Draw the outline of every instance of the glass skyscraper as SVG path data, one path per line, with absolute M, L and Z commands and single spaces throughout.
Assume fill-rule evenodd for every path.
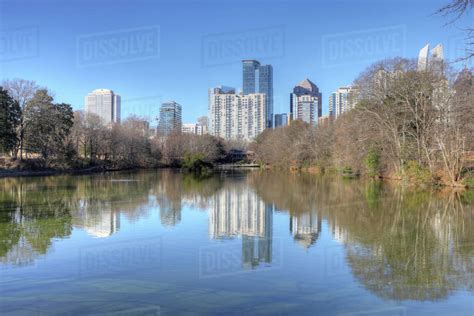
M 274 123 L 274 127 L 276 128 L 286 126 L 288 125 L 288 115 L 287 113 L 283 113 L 281 114 L 275 114 Z
M 273 69 L 271 65 L 260 65 L 259 61 L 253 60 L 243 60 L 243 94 L 245 95 L 255 93 L 265 93 L 267 101 L 266 108 L 267 117 L 266 118 L 266 127 L 269 128 L 273 127 Z
M 174 101 L 169 101 L 171 102 L 166 102 L 162 103 L 160 110 L 160 114 L 158 128 L 158 132 L 162 135 L 168 135 L 174 130 L 181 131 L 182 125 L 182 110 L 181 105 Z

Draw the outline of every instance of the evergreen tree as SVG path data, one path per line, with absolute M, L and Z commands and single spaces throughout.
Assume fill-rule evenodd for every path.
M 16 129 L 19 123 L 21 115 L 21 110 L 19 104 L 14 100 L 10 96 L 7 91 L 0 87 L 0 152 L 8 152 L 12 151 L 15 147 L 17 143 Z
M 28 102 L 24 116 L 26 128 L 26 142 L 29 151 L 40 153 L 47 163 L 51 157 L 56 157 L 64 151 L 66 140 L 72 129 L 74 116 L 71 105 L 62 103 L 60 104 L 54 104 L 53 99 L 45 89 L 40 89 L 35 94 L 33 98 Z

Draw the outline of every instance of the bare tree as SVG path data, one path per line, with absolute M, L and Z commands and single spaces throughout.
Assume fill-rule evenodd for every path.
M 448 4 L 439 9 L 436 13 L 444 16 L 448 16 L 452 17 L 450 21 L 446 24 L 452 24 L 459 20 L 464 16 L 469 14 L 469 13 L 474 7 L 474 0 L 453 0 Z M 472 26 L 472 19 L 468 27 L 464 29 L 466 33 L 466 55 L 457 61 L 465 61 L 474 58 L 474 29 Z

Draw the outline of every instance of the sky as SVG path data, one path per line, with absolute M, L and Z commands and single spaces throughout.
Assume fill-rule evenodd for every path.
M 183 107 L 183 123 L 195 122 L 198 116 L 207 115 L 208 89 L 220 85 L 242 88 L 242 59 L 257 59 L 263 64 L 272 64 L 274 73 L 274 113 L 289 112 L 289 95 L 296 84 L 308 77 L 318 86 L 323 96 L 323 115 L 328 114 L 328 96 L 339 87 L 351 84 L 361 72 L 376 61 L 397 56 L 415 59 L 423 45 L 443 43 L 446 59 L 455 59 L 463 54 L 463 27 L 472 24 L 472 14 L 448 26 L 449 19 L 433 13 L 451 0 L 315 0 L 311 1 L 289 0 L 200 0 L 175 0 L 157 1 L 129 0 L 63 1 L 41 0 L 0 0 L 0 80 L 21 78 L 35 81 L 53 91 L 56 102 L 70 103 L 76 111 L 83 109 L 85 95 L 95 89 L 102 88 L 111 89 L 122 97 L 122 118 L 133 114 L 153 120 L 158 114 L 161 102 L 174 99 Z

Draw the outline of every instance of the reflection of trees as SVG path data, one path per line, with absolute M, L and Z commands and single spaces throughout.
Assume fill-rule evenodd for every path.
M 160 217 L 162 225 L 169 226 L 173 226 L 177 224 L 181 221 L 181 214 L 182 204 L 186 204 L 192 207 L 197 207 L 203 209 L 208 207 L 209 200 L 221 186 L 222 180 L 217 176 L 205 176 L 197 174 L 187 174 L 172 170 L 164 170 L 159 173 L 159 179 L 153 189 L 153 192 L 160 207 Z
M 4 179 L 3 188 L 0 198 L 2 208 L 0 220 L 0 235 L 2 242 L 0 253 L 0 261 L 8 264 L 23 265 L 31 263 L 36 256 L 46 253 L 51 245 L 51 238 L 62 238 L 69 235 L 72 229 L 69 211 L 70 204 L 69 200 L 70 195 L 58 190 L 52 190 L 50 195 L 44 193 L 44 188 L 50 184 L 47 178 L 43 184 L 34 181 L 22 179 L 20 180 Z
M 101 175 L 74 177 L 67 176 L 24 179 L 1 179 L 0 202 L 0 263 L 19 265 L 30 263 L 50 249 L 53 239 L 69 236 L 74 227 L 82 228 L 96 236 L 109 236 L 120 228 L 120 219 L 136 220 L 148 214 L 149 207 L 155 203 L 159 204 L 162 223 L 173 225 L 179 222 L 183 204 L 209 209 L 209 231 L 213 238 L 242 236 L 242 259 L 245 266 L 254 267 L 262 262 L 271 262 L 273 203 L 277 209 L 289 211 L 291 233 L 296 241 L 306 248 L 314 244 L 320 233 L 322 221 L 327 222 L 334 239 L 345 245 L 347 261 L 354 275 L 367 289 L 384 298 L 399 299 L 436 300 L 445 297 L 454 290 L 462 288 L 470 290 L 474 287 L 474 207 L 465 196 L 450 192 L 426 191 L 410 191 L 392 185 L 360 180 L 344 181 L 338 178 L 268 172 L 251 172 L 245 180 L 225 180 L 222 175 L 201 177 L 167 170 L 153 172 L 133 173 L 112 173 Z
M 125 217 L 130 221 L 134 221 L 148 214 L 150 205 L 154 203 L 154 198 L 160 204 L 162 223 L 177 224 L 181 215 L 181 202 L 195 204 L 200 207 L 205 207 L 209 199 L 219 187 L 222 181 L 217 177 L 195 177 L 191 175 L 176 174 L 168 170 L 163 171 L 131 173 L 124 172 L 87 176 L 64 176 L 33 178 L 2 179 L 0 183 L 0 262 L 17 265 L 32 263 L 38 256 L 46 253 L 50 247 L 54 238 L 63 238 L 70 235 L 74 227 L 83 229 L 94 237 L 107 237 L 119 230 L 121 217 Z
M 315 208 L 318 215 L 326 218 L 335 239 L 345 245 L 347 261 L 354 275 L 365 287 L 381 297 L 395 299 L 435 300 L 448 296 L 452 290 L 462 288 L 473 289 L 474 264 L 474 206 L 466 203 L 464 198 L 453 192 L 445 193 L 434 191 L 411 191 L 391 185 L 376 182 L 352 181 L 307 175 L 266 172 L 261 174 L 251 174 L 251 184 L 265 201 L 275 203 L 278 209 L 288 210 L 292 219 L 296 216 L 310 216 Z

